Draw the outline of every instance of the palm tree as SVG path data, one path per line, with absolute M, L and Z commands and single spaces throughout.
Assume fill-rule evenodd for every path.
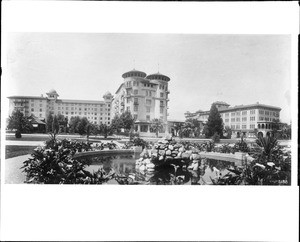
M 152 130 L 156 133 L 156 137 L 158 137 L 158 133 L 162 131 L 163 127 L 163 124 L 161 120 L 159 119 L 153 119 L 150 126 Z
M 224 132 L 226 135 L 226 137 L 230 139 L 232 134 L 232 131 L 230 127 L 229 126 L 225 126 L 224 131 Z
M 184 123 L 175 123 L 173 127 L 175 131 L 175 136 L 181 135 L 179 134 L 182 132 L 180 132 L 182 128 L 183 124 Z

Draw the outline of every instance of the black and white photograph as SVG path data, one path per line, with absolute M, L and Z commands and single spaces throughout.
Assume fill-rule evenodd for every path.
M 297 56 L 298 48 L 299 16 L 297 3 L 285 2 L 247 2 L 243 3 L 207 2 L 53 1 L 5 1 L 3 5 L 1 108 L 1 240 L 8 241 L 252 241 L 298 241 L 299 206 L 298 167 L 298 63 Z
M 7 56 L 9 89 L 9 111 L 6 127 L 6 158 L 5 182 L 10 183 L 64 184 L 87 184 L 212 185 L 291 185 L 291 85 L 290 74 L 291 37 L 287 35 L 221 35 L 179 34 L 128 34 L 124 33 L 108 34 L 84 33 L 12 33 L 8 38 Z

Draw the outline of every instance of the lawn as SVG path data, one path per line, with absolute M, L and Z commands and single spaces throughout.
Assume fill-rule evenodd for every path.
M 34 134 L 30 135 L 30 134 L 28 135 L 22 135 L 22 138 L 15 138 L 15 137 L 10 135 L 6 135 L 6 140 L 19 141 L 45 141 L 49 139 L 49 136 L 44 134 L 38 135 L 40 134 Z M 86 136 L 82 136 L 76 135 L 77 136 L 71 135 L 58 135 L 57 138 L 60 139 L 68 138 L 73 140 L 82 141 L 86 141 Z M 103 136 L 90 136 L 90 139 L 99 140 L 111 140 L 114 139 L 110 137 L 106 139 L 103 138 Z
M 32 146 L 21 146 L 7 145 L 5 151 L 5 159 L 7 159 L 15 157 L 24 155 L 31 154 L 36 147 Z

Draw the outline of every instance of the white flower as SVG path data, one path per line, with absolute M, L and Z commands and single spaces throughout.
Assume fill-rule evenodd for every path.
M 276 165 L 272 162 L 268 162 L 267 165 L 272 167 L 272 166 Z
M 260 167 L 263 169 L 265 169 L 265 166 L 261 164 L 257 163 L 254 165 Z

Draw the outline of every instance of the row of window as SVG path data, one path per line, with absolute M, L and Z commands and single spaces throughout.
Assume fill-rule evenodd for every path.
M 248 110 L 244 110 L 246 111 L 240 111 L 228 113 L 225 113 L 225 117 L 229 117 L 229 114 L 231 114 L 231 116 L 241 116 L 239 115 L 246 116 L 248 114 Z M 255 114 L 255 110 L 249 110 L 250 112 L 250 114 Z
M 231 122 L 240 122 L 241 120 L 238 116 L 237 118 L 231 118 Z M 255 121 L 255 116 L 251 116 L 250 119 L 250 121 Z M 242 117 L 242 120 L 244 122 L 248 121 L 247 120 L 247 117 Z M 229 122 L 229 118 L 226 118 L 225 121 L 227 124 Z
M 134 105 L 133 110 L 134 112 L 138 112 L 138 108 L 139 106 L 138 105 Z M 146 106 L 146 112 L 149 113 L 151 112 L 151 107 L 150 106 Z M 162 107 L 160 107 L 160 113 L 163 114 L 164 112 L 164 108 Z M 127 110 L 128 111 L 130 111 L 130 107 L 128 105 Z
M 247 129 L 247 125 L 245 124 L 241 125 L 231 125 L 231 129 L 233 130 L 238 129 Z M 249 127 L 250 129 L 254 129 L 255 128 L 255 124 L 250 124 Z

